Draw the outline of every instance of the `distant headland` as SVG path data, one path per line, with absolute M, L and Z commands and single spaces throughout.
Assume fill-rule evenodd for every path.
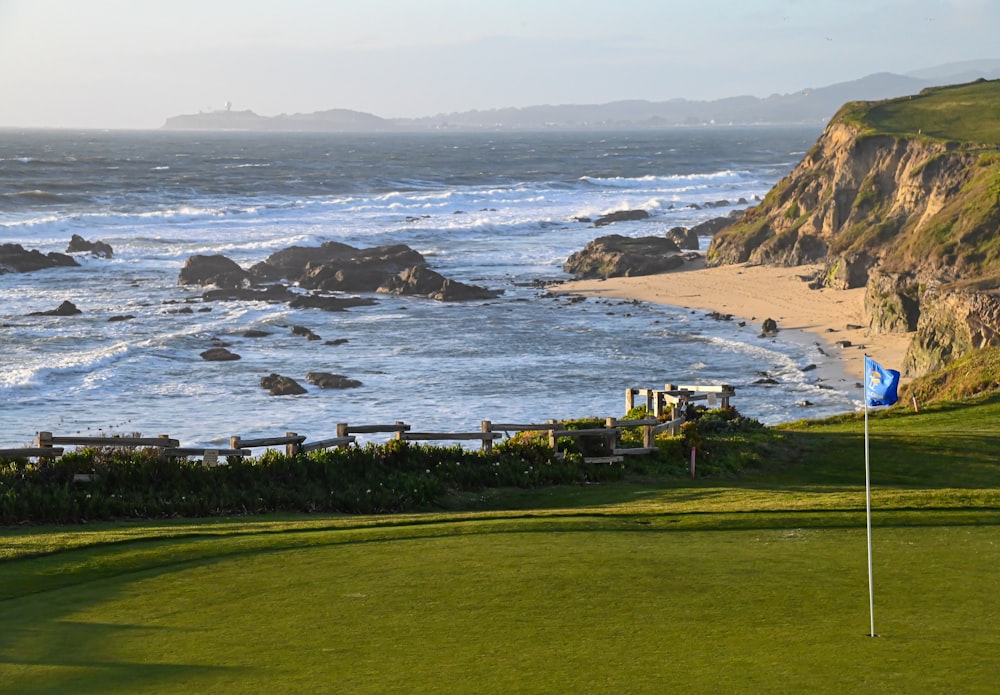
M 310 113 L 263 116 L 249 110 L 224 109 L 169 117 L 161 128 L 167 130 L 221 130 L 269 132 L 384 132 L 536 130 L 589 130 L 644 129 L 721 125 L 823 125 L 848 101 L 877 101 L 917 93 L 924 88 L 1000 77 L 1000 59 L 938 66 L 910 74 L 877 73 L 856 80 L 818 88 L 805 88 L 794 93 L 764 97 L 736 96 L 710 101 L 676 99 L 660 102 L 634 100 L 578 105 L 551 105 L 467 111 L 415 118 L 384 118 L 368 113 L 339 108 Z

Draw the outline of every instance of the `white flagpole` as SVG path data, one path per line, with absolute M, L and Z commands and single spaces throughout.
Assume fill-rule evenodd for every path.
M 870 637 L 875 637 L 874 620 L 872 553 L 871 499 L 870 471 L 868 401 L 869 393 L 869 382 L 870 376 L 866 372 L 864 389 L 865 415 L 865 465 L 866 499 L 867 543 L 868 567 L 869 600 L 870 608 Z M 867 354 L 866 356 L 866 367 L 867 365 Z

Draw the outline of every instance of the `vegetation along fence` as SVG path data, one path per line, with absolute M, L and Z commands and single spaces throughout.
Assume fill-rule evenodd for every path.
M 356 444 L 356 435 L 385 433 L 397 440 L 415 442 L 443 441 L 448 442 L 479 441 L 483 450 L 490 451 L 494 442 L 514 432 L 547 432 L 551 448 L 560 457 L 560 439 L 569 438 L 580 442 L 587 441 L 589 450 L 601 452 L 601 456 L 591 456 L 584 460 L 596 463 L 622 461 L 624 456 L 649 454 L 655 451 L 655 436 L 663 432 L 677 436 L 681 425 L 691 417 L 696 403 L 705 400 L 709 407 L 728 408 L 736 390 L 730 385 L 667 385 L 662 389 L 626 388 L 626 411 L 631 412 L 639 399 L 645 399 L 645 407 L 649 417 L 633 420 L 606 419 L 603 427 L 574 429 L 567 426 L 567 421 L 550 420 L 544 423 L 498 423 L 483 419 L 479 431 L 455 432 L 413 432 L 409 424 L 399 421 L 389 424 L 354 425 L 340 422 L 334 437 L 311 441 L 304 435 L 289 431 L 283 436 L 255 438 L 230 437 L 230 448 L 180 447 L 179 441 L 163 434 L 156 437 L 126 436 L 57 436 L 47 431 L 39 432 L 35 447 L 0 449 L 0 458 L 56 458 L 62 455 L 67 447 L 118 448 L 157 448 L 163 458 L 201 457 L 205 466 L 225 464 L 219 457 L 249 457 L 255 448 L 285 447 L 286 454 L 291 457 L 312 451 Z M 643 443 L 641 447 L 621 448 L 620 443 L 622 428 L 642 428 Z

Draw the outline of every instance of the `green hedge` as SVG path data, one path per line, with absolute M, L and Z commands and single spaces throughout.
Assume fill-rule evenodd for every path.
M 64 523 L 127 518 L 201 517 L 284 512 L 372 514 L 430 510 L 440 505 L 449 494 L 504 487 L 523 488 L 616 481 L 632 474 L 670 478 L 687 475 L 690 445 L 699 446 L 699 476 L 739 473 L 746 465 L 755 465 L 753 435 L 768 432 L 755 421 L 741 418 L 732 411 L 712 411 L 685 425 L 681 436 L 658 439 L 658 454 L 628 458 L 618 463 L 587 462 L 572 440 L 561 443 L 562 458 L 554 456 L 545 436 L 527 433 L 495 445 L 491 451 L 414 444 L 401 441 L 319 451 L 293 457 L 272 450 L 255 459 L 230 458 L 226 465 L 207 467 L 199 460 L 159 458 L 159 450 L 82 449 L 36 464 L 22 459 L 0 460 L 0 523 L 7 525 L 26 523 Z M 623 432 L 622 445 L 635 447 L 641 440 L 641 427 Z M 74 481 L 76 474 L 90 474 L 90 481 Z M 597 425 L 581 419 L 575 427 Z

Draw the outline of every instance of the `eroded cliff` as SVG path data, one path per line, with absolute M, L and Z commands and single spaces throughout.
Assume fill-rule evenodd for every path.
M 710 266 L 740 262 L 789 266 L 822 262 L 828 268 L 814 284 L 840 288 L 867 287 L 865 308 L 872 332 L 912 332 L 914 337 L 903 369 L 914 376 L 936 368 L 971 349 L 1000 343 L 1000 290 L 1000 186 L 1000 151 L 990 113 L 1000 101 L 1000 82 L 983 82 L 925 92 L 917 96 L 876 104 L 847 104 L 833 120 L 807 155 L 755 208 L 749 209 L 737 223 L 716 235 L 707 254 Z M 978 140 L 948 138 L 947 120 L 964 119 L 953 130 L 982 137 Z M 978 110 L 987 126 L 978 130 L 970 125 Z

